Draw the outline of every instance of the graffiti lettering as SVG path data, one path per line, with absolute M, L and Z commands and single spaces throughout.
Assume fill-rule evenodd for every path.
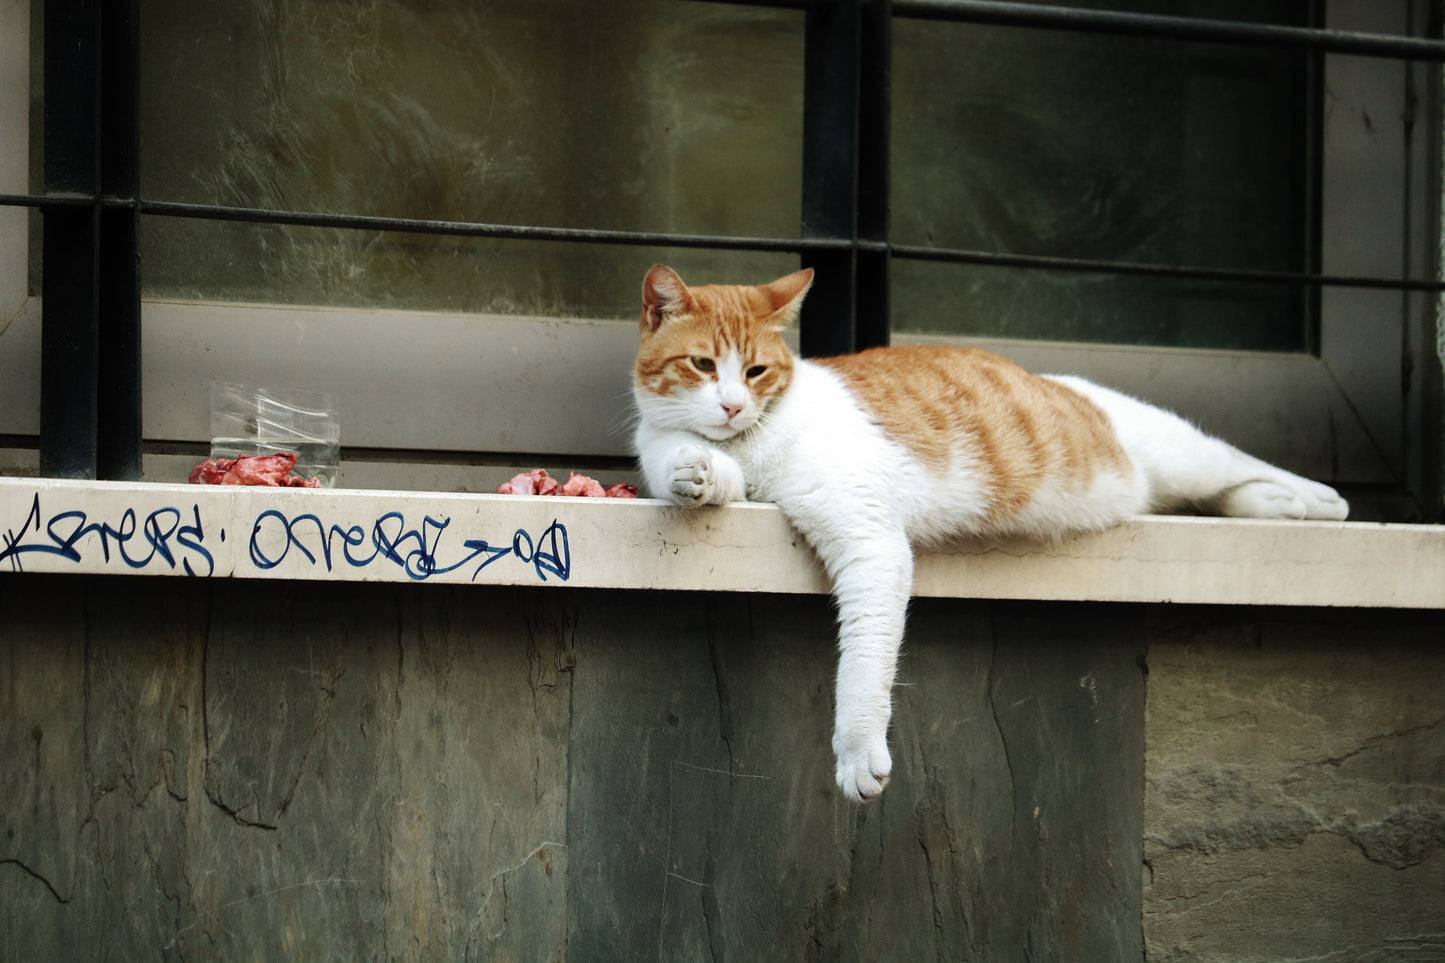
M 220 554 L 226 574 L 238 574 L 282 568 L 277 574 L 292 574 L 299 565 L 323 572 L 393 566 L 417 582 L 457 572 L 475 582 L 483 570 L 500 563 L 526 565 L 540 582 L 571 579 L 572 563 L 567 527 L 555 519 L 539 532 L 518 528 L 499 541 L 459 533 L 451 518 L 425 514 L 418 524 L 400 511 L 387 511 L 364 523 L 328 523 L 318 512 L 266 509 L 254 517 L 245 554 L 239 545 Z M 200 505 L 159 507 L 149 511 L 122 504 L 110 510 L 45 510 L 38 492 L 18 527 L 0 528 L 0 567 L 23 572 L 27 559 L 46 558 L 46 567 L 55 570 L 54 560 L 88 566 L 121 564 L 132 570 L 156 570 L 162 567 L 201 577 L 214 576 L 218 566 L 216 554 L 228 538 L 225 528 L 212 524 L 214 535 L 206 530 Z
M 135 508 L 127 508 L 113 525 L 110 520 L 92 520 L 84 510 L 66 510 L 46 516 L 38 492 L 19 531 L 10 529 L 0 534 L 4 543 L 0 551 L 0 566 L 7 562 L 13 571 L 23 571 L 23 557 L 34 554 L 59 557 L 78 564 L 87 552 L 99 551 L 104 561 L 109 562 L 113 553 L 130 568 L 138 570 L 160 563 L 173 570 L 179 566 L 188 575 L 206 577 L 215 571 L 214 557 L 204 543 L 206 538 L 198 505 L 191 505 L 191 524 L 182 524 L 186 517 L 180 508 L 162 507 L 149 512 L 142 520 Z
M 293 517 L 273 508 L 258 515 L 249 541 L 250 562 L 263 571 L 275 568 L 294 553 L 306 564 L 332 571 L 343 565 L 361 569 L 376 563 L 397 565 L 409 578 L 419 581 L 460 570 L 469 570 L 473 582 L 482 570 L 508 557 L 532 567 L 540 581 L 547 582 L 549 574 L 565 582 L 571 575 L 570 547 L 565 526 L 555 519 L 535 538 L 522 528 L 515 531 L 509 544 L 494 545 L 487 540 L 474 538 L 454 539 L 451 545 L 444 544 L 452 520 L 425 515 L 420 525 L 409 524 L 401 512 L 387 512 L 368 526 L 327 524 L 316 513 L 303 513 Z

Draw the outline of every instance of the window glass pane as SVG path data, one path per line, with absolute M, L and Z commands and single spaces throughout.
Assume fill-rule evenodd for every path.
M 659 259 L 699 283 L 721 277 L 745 281 L 775 277 L 797 269 L 797 255 L 700 249 L 595 245 L 209 221 L 148 215 L 141 219 L 140 238 L 149 298 L 433 311 L 578 318 L 631 319 L 639 313 L 642 280 L 648 266 Z M 166 266 L 178 248 L 187 251 L 178 265 Z
M 142 0 L 142 192 L 147 199 L 278 209 L 528 225 L 784 237 L 797 236 L 801 190 L 802 14 L 670 0 L 393 0 Z M 635 249 L 489 242 L 156 218 L 145 227 L 144 268 L 146 295 L 616 317 L 619 271 L 629 316 L 644 265 Z
M 1039 30 L 901 20 L 895 25 L 893 235 L 896 243 L 989 252 L 1229 268 L 1304 271 L 1310 263 L 1313 200 L 1309 67 L 1306 55 L 1280 50 Z M 1310 344 L 1309 296 L 1293 286 L 1218 284 L 900 261 L 894 265 L 894 330 L 1142 344 L 1300 350 Z M 1284 0 L 1165 2 L 1130 3 L 1141 12 L 1304 23 L 1307 4 Z

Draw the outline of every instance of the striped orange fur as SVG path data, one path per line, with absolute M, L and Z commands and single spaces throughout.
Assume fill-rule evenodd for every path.
M 1128 473 L 1133 469 L 1104 412 L 1090 400 L 1056 382 L 1034 375 L 1005 357 L 977 348 L 934 345 L 919 345 L 874 349 L 817 362 L 838 374 L 880 427 L 937 475 L 961 468 L 960 462 L 979 467 L 987 480 L 992 520 L 1003 520 L 1029 504 L 1042 480 L 1061 482 L 1066 490 L 1087 487 L 1101 471 Z

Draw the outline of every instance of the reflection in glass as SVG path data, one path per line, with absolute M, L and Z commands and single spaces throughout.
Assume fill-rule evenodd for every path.
M 158 265 L 165 287 L 152 280 L 148 296 L 156 298 L 350 307 L 400 311 L 420 310 L 570 318 L 633 319 L 639 314 L 642 279 L 648 267 L 657 260 L 673 266 L 687 281 L 751 281 L 774 278 L 798 269 L 796 254 L 640 246 L 604 247 L 590 244 L 508 240 L 196 220 L 147 215 L 141 218 L 140 233 L 143 265 L 164 261 L 179 249 L 187 251 L 180 266 Z
M 893 126 L 893 240 L 900 244 L 1030 255 L 1283 271 L 1307 270 L 1310 205 L 1307 66 L 1304 55 L 1270 49 L 902 20 L 896 24 Z M 1307 298 L 1294 287 L 1245 286 L 896 262 L 893 288 L 894 330 L 1055 339 L 1298 350 L 1307 343 Z M 1164 2 L 1131 3 L 1140 12 L 1303 23 L 1306 4 L 1287 0 Z
M 275 209 L 546 226 L 778 237 L 799 235 L 804 14 L 737 5 L 644 0 L 142 0 L 142 193 L 149 199 Z M 1310 268 L 1313 201 L 1310 66 L 1306 56 L 1275 50 L 898 19 L 894 29 L 892 220 L 895 243 L 1010 253 L 1297 271 Z M 147 218 L 142 231 L 146 296 L 579 317 L 631 317 L 647 260 L 639 249 Z M 894 261 L 894 331 L 1276 350 L 1307 349 L 1313 320 L 1308 293 L 1289 286 L 1217 284 Z M 1302 24 L 1309 4 L 1296 0 L 1097 0 L 1083 5 Z M 684 275 L 701 280 L 765 280 L 786 257 L 694 251 L 679 256 Z
M 489 0 L 142 0 L 142 189 L 146 198 L 261 208 L 511 224 L 783 237 L 797 236 L 801 190 L 802 15 L 792 12 L 656 0 Z M 240 229 L 208 222 L 158 219 L 146 227 L 146 295 L 613 317 L 621 290 L 630 316 L 645 264 L 633 249 L 490 242 L 293 228 Z

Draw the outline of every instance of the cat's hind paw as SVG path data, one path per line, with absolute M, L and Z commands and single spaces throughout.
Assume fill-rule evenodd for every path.
M 1223 515 L 1242 518 L 1282 518 L 1301 519 L 1306 517 L 1308 508 L 1303 498 L 1287 486 L 1273 481 L 1252 481 L 1237 486 L 1224 493 L 1220 505 Z
M 1233 517 L 1252 518 L 1342 520 L 1348 516 L 1348 503 L 1329 486 L 1301 479 L 1297 483 L 1289 484 L 1280 481 L 1262 480 L 1247 482 L 1224 493 L 1221 503 L 1222 514 Z
M 1323 484 L 1311 482 L 1301 494 L 1305 501 L 1308 509 L 1306 518 L 1312 519 L 1342 521 L 1348 517 L 1349 509 L 1348 502 L 1332 488 Z
M 836 774 L 837 785 L 847 798 L 855 802 L 867 802 L 879 796 L 888 783 L 891 770 L 891 761 L 886 742 L 886 737 L 881 736 L 856 746 L 835 745 L 837 763 Z

